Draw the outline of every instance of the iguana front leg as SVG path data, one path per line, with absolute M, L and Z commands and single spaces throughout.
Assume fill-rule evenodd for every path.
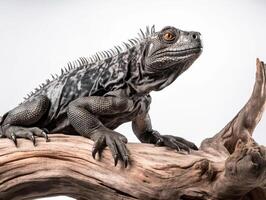
M 156 131 L 152 129 L 151 121 L 148 113 L 143 115 L 140 115 L 133 120 L 132 123 L 132 128 L 135 134 L 140 141 L 144 143 L 148 143 L 155 144 L 159 146 L 166 146 L 175 149 L 179 151 L 181 150 L 190 151 L 190 149 L 198 150 L 197 146 L 194 144 L 180 137 L 178 137 L 170 135 L 161 135 Z
M 41 95 L 28 101 L 27 101 L 19 105 L 5 114 L 1 120 L 0 127 L 0 137 L 6 137 L 12 140 L 17 147 L 17 138 L 23 138 L 30 139 L 35 146 L 35 136 L 45 137 L 48 142 L 48 137 L 46 131 L 38 127 L 38 123 L 48 110 L 49 109 L 50 101 L 45 95 Z
M 97 153 L 101 154 L 100 153 L 107 145 L 111 150 L 115 165 L 117 164 L 119 157 L 124 163 L 125 167 L 127 167 L 129 158 L 128 155 L 128 151 L 125 144 L 127 141 L 126 137 L 119 133 L 105 127 L 99 119 L 99 116 L 104 115 L 110 115 L 111 118 L 113 114 L 118 114 L 126 112 L 130 112 L 134 107 L 133 101 L 125 98 L 111 97 L 107 97 L 92 96 L 88 97 L 82 97 L 75 100 L 69 104 L 68 113 L 68 117 L 71 124 L 76 130 L 79 133 L 83 136 L 91 139 L 95 142 L 93 147 L 92 154 L 93 158 Z

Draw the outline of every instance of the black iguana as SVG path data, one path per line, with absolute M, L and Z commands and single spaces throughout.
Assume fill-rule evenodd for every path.
M 67 134 L 79 134 L 94 141 L 94 146 L 92 152 L 93 157 L 107 146 L 110 148 L 116 165 L 119 159 L 123 161 L 126 168 L 129 162 L 128 151 L 125 145 L 127 141 L 126 137 L 113 130 L 125 122 L 132 121 L 132 128 L 138 139 L 142 142 L 155 144 L 181 150 L 198 149 L 194 144 L 178 137 L 167 135 L 161 135 L 152 128 L 148 112 L 151 101 L 150 92 L 161 90 L 170 84 L 198 58 L 202 50 L 200 33 L 183 31 L 169 25 L 156 33 L 154 26 L 146 29 L 146 33 L 140 32 L 139 37 L 124 43 L 125 48 L 117 47 L 111 50 L 99 53 L 89 58 L 81 58 L 69 64 L 66 69 L 62 71 L 61 75 L 49 80 L 26 98 L 24 102 L 8 112 L 2 118 L 0 124 L 0 136 L 9 138 L 17 145 L 16 137 L 30 139 L 35 146 L 35 136 L 45 137 L 48 142 L 47 133 L 61 132 Z

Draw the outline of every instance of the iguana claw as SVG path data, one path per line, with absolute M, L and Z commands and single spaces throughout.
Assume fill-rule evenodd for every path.
M 114 160 L 114 166 L 116 166 L 118 162 L 119 158 L 124 164 L 125 168 L 128 166 L 129 160 L 129 154 L 127 149 L 126 146 L 127 139 L 122 135 L 114 131 L 106 129 L 107 130 L 100 130 L 102 131 L 96 130 L 98 131 L 93 134 L 92 138 L 95 142 L 93 146 L 92 153 L 93 158 L 95 159 L 97 153 L 99 153 L 99 158 L 101 155 L 101 153 L 103 149 L 107 146 L 108 146 L 112 154 L 112 156 Z
M 46 140 L 46 142 L 49 141 L 48 137 L 45 131 L 37 127 L 30 127 L 32 128 L 17 126 L 7 125 L 4 127 L 2 127 L 3 131 L 3 136 L 8 138 L 12 140 L 17 148 L 17 138 L 23 138 L 31 140 L 34 146 L 36 146 L 36 140 L 35 136 L 44 137 Z
M 155 138 L 156 138 L 157 142 L 155 144 L 158 146 L 166 146 L 176 150 L 179 151 L 183 150 L 188 152 L 189 153 L 191 149 L 196 150 L 198 150 L 197 146 L 191 142 L 188 141 L 180 137 L 178 137 L 170 135 L 161 135 L 156 131 L 155 131 L 152 133 Z

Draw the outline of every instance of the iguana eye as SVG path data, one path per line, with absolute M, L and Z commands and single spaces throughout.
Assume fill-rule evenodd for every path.
M 171 41 L 175 40 L 176 36 L 174 33 L 167 31 L 169 32 L 165 32 L 163 35 L 163 39 L 168 42 Z

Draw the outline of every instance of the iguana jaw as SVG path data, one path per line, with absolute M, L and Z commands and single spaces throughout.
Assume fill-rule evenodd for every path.
M 180 50 L 170 50 L 161 52 L 157 52 L 154 56 L 159 57 L 164 56 L 175 57 L 190 56 L 192 54 L 196 54 L 201 53 L 202 49 L 202 47 L 200 46 L 198 47 L 193 47 L 188 49 Z

